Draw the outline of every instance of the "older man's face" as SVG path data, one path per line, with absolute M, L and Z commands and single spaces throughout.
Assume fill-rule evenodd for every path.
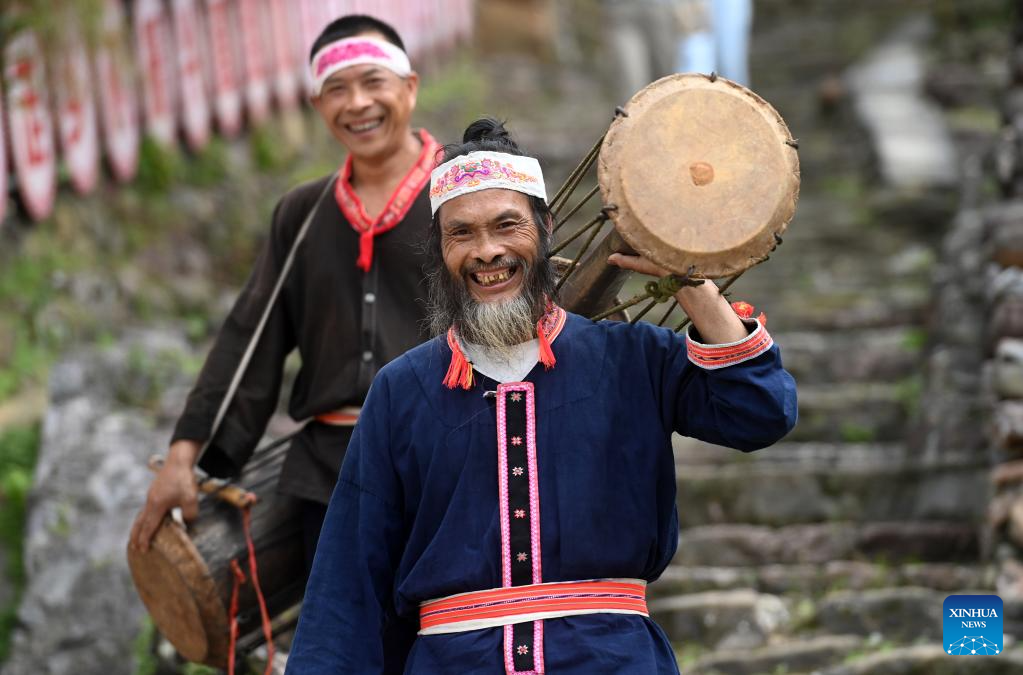
M 496 188 L 479 191 L 455 198 L 443 204 L 439 211 L 442 254 L 446 268 L 453 278 L 462 281 L 473 299 L 482 303 L 499 302 L 515 298 L 521 294 L 526 280 L 526 271 L 535 264 L 538 253 L 539 233 L 528 197 L 517 191 Z

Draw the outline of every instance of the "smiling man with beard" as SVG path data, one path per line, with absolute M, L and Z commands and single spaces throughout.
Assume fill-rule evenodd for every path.
M 287 671 L 294 674 L 403 672 L 430 674 L 642 674 L 678 672 L 672 647 L 646 611 L 645 589 L 669 564 L 678 542 L 672 432 L 747 451 L 769 446 L 787 433 L 796 422 L 795 386 L 764 326 L 740 319 L 710 281 L 686 286 L 675 295 L 696 326 L 685 338 L 647 323 L 594 322 L 566 312 L 555 303 L 554 270 L 548 258 L 551 218 L 539 163 L 519 150 L 500 124 L 485 118 L 468 127 L 462 146 L 449 147 L 431 179 L 431 322 L 439 336 L 390 363 L 377 375 L 348 450 L 322 532 Z M 643 273 L 665 274 L 644 258 L 616 255 L 608 262 Z M 419 628 L 412 645 L 392 639 L 396 624 Z

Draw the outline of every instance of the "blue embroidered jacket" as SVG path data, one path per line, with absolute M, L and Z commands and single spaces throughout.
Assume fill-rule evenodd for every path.
M 478 372 L 472 389 L 447 389 L 442 383 L 452 354 L 442 336 L 410 351 L 381 370 L 373 384 L 347 453 L 322 531 L 287 671 L 296 675 L 346 673 L 505 674 L 502 628 L 417 637 L 419 603 L 442 596 L 502 587 L 502 531 L 500 526 L 496 405 L 484 392 L 498 386 Z M 539 544 L 544 582 L 613 578 L 658 579 L 679 544 L 672 432 L 749 452 L 775 443 L 796 424 L 795 381 L 783 368 L 776 345 L 741 363 L 715 368 L 698 367 L 688 358 L 686 338 L 645 323 L 593 322 L 572 314 L 552 347 L 558 363 L 548 371 L 539 364 L 525 378 L 534 388 L 536 468 L 539 496 Z M 543 620 L 542 657 L 546 673 L 557 674 L 677 673 L 673 650 L 661 629 L 647 617 L 630 614 L 593 614 Z M 721 348 L 727 364 L 737 347 Z M 714 364 L 704 348 L 701 363 Z

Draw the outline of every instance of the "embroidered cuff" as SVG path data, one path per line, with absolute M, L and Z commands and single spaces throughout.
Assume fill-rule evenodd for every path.
M 701 344 L 698 340 L 699 334 L 691 327 L 686 336 L 687 354 L 690 361 L 701 368 L 708 369 L 717 369 L 736 364 L 755 358 L 769 350 L 773 344 L 773 340 L 764 326 L 755 320 L 743 320 L 744 325 L 753 329 L 747 337 L 735 342 L 712 345 Z

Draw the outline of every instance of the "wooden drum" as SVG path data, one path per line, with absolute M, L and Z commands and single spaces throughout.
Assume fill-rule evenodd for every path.
M 608 211 L 618 233 L 631 249 L 676 274 L 694 273 L 707 278 L 730 277 L 766 259 L 795 213 L 800 181 L 797 145 L 779 114 L 772 106 L 751 91 L 726 79 L 696 74 L 676 74 L 658 80 L 637 93 L 610 126 L 599 153 L 598 178 L 604 204 L 617 207 Z
M 229 652 L 229 610 L 234 579 L 230 567 L 231 560 L 237 559 L 248 581 L 239 588 L 239 636 L 260 635 L 261 615 L 249 571 L 247 548 L 243 532 L 241 511 L 211 496 L 200 498 L 199 516 L 187 531 L 167 517 L 159 529 L 147 554 L 128 548 L 128 561 L 138 593 L 158 629 L 187 660 L 226 669 Z M 251 509 L 251 530 L 256 551 L 260 583 L 271 618 L 301 601 L 305 583 L 304 548 L 301 517 L 295 501 L 276 493 L 276 484 L 288 446 L 284 444 L 252 459 L 237 482 L 239 486 L 257 494 L 259 499 Z

